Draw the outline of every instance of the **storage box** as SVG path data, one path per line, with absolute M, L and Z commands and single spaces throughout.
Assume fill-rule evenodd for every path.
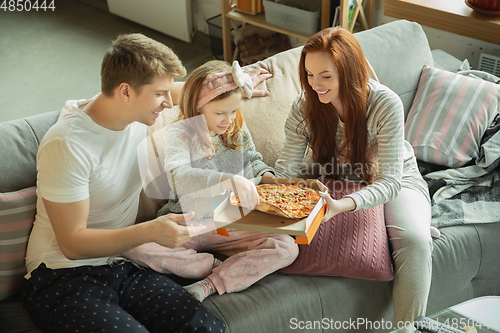
M 263 0 L 263 4 L 265 8 L 265 14 L 266 22 L 272 24 L 285 28 L 309 35 L 312 35 L 316 33 L 320 30 L 320 22 L 321 0 L 310 0 L 306 1 L 290 0 L 276 0 L 276 2 L 268 0 Z
M 263 1 L 264 0 L 237 0 L 236 7 L 237 10 L 245 13 L 252 14 L 254 15 L 259 13 L 264 12 Z
M 222 19 L 221 14 L 218 15 L 211 18 L 207 19 L 207 23 L 209 28 L 210 42 L 212 52 L 214 59 L 223 60 L 223 50 L 222 27 Z M 231 42 L 233 54 L 236 47 L 233 41 L 233 37 L 231 37 Z M 238 27 L 242 27 L 242 23 L 237 21 L 233 21 L 236 22 Z M 231 31 L 233 31 L 233 27 L 231 25 Z
M 298 218 L 292 219 L 266 213 L 259 211 L 253 211 L 240 207 L 231 205 L 229 198 L 226 198 L 222 203 L 218 205 L 214 212 L 214 221 L 217 228 L 226 228 L 237 229 L 270 233 L 286 234 L 296 236 L 296 244 L 309 244 L 312 240 L 326 212 L 326 203 L 323 198 L 320 199 L 309 216 L 303 219 Z M 312 188 L 323 192 L 328 190 L 319 180 L 310 179 L 306 180 L 302 179 L 295 179 L 289 180 L 285 178 L 279 178 L 263 177 L 260 184 L 289 184 L 304 184 Z M 224 230 L 218 230 L 219 234 L 224 234 Z

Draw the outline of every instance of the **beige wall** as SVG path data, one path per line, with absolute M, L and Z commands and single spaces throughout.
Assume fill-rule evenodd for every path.
M 193 16 L 193 24 L 194 30 L 202 32 L 209 35 L 208 26 L 206 20 L 221 13 L 221 0 L 192 0 Z

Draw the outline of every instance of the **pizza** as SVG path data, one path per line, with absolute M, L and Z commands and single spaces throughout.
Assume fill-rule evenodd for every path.
M 301 185 L 277 184 L 264 184 L 256 187 L 259 197 L 259 203 L 254 209 L 275 215 L 283 216 L 289 218 L 303 218 L 309 215 L 321 197 L 316 191 L 309 187 Z M 241 207 L 241 204 L 233 191 L 230 198 L 230 201 L 232 205 Z

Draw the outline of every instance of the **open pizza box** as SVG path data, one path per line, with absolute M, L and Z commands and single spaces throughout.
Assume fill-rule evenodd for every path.
M 305 218 L 288 218 L 270 214 L 255 210 L 251 211 L 245 208 L 231 205 L 229 198 L 227 198 L 214 209 L 214 220 L 218 233 L 223 235 L 227 233 L 224 228 L 238 229 L 268 233 L 288 234 L 294 236 L 296 244 L 309 244 L 312 240 L 326 212 L 326 202 L 322 197 L 315 206 L 311 214 Z M 282 178 L 262 177 L 260 184 L 292 184 L 296 185 L 303 184 L 317 191 L 325 192 L 328 188 L 319 181 L 314 179 L 292 179 Z

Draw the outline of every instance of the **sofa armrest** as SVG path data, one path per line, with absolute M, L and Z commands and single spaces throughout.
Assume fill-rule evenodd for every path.
M 455 72 L 459 71 L 460 68 L 463 62 L 460 60 L 442 50 L 438 49 L 434 49 L 436 50 L 432 50 L 432 55 L 434 62 L 434 67 L 440 69 L 448 71 Z
M 0 131 L 1 135 L 0 144 L 0 156 L 8 156 L 8 158 L 0 158 L 0 193 L 3 193 L 15 191 L 36 185 L 36 156 L 39 143 L 49 128 L 56 122 L 59 111 L 54 111 L 28 117 L 0 123 Z

